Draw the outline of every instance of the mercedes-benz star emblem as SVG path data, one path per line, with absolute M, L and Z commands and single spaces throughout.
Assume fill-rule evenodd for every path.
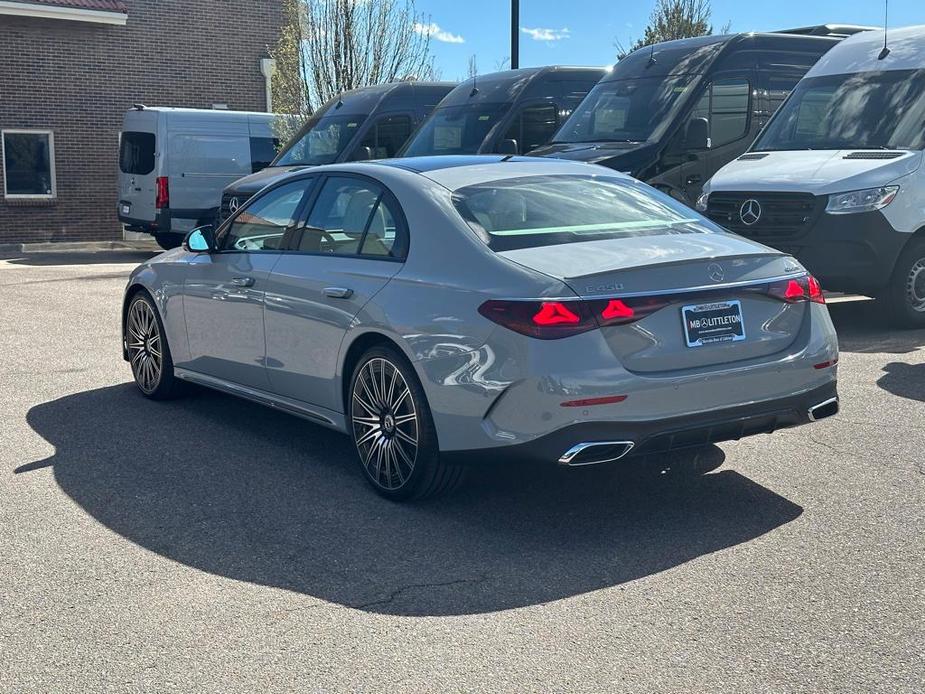
M 719 264 L 715 263 L 708 264 L 707 271 L 708 277 L 715 282 L 722 282 L 725 276 L 724 269 Z
M 239 202 L 237 197 L 232 197 L 229 201 L 228 207 L 230 213 L 235 213 L 239 206 Z
M 753 199 L 749 199 L 742 203 L 739 212 L 740 220 L 747 226 L 751 226 L 759 221 L 761 214 L 761 207 L 757 200 Z

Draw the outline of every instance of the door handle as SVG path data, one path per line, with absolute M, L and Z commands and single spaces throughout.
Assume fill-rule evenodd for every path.
M 686 180 L 687 184 L 695 184 L 701 182 L 702 178 L 700 174 L 693 174 L 688 176 Z
M 331 298 L 349 298 L 353 294 L 353 290 L 349 288 L 339 287 L 326 287 L 322 290 L 324 295 Z
M 231 281 L 232 285 L 240 287 L 249 287 L 254 285 L 254 279 L 251 277 L 234 277 Z

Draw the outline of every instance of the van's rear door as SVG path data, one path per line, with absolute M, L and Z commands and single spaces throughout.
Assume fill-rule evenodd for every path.
M 130 226 L 147 230 L 154 224 L 156 217 L 155 203 L 156 191 L 158 141 L 157 130 L 159 113 L 155 111 L 132 110 L 125 113 L 120 140 L 119 163 L 119 198 L 117 206 L 118 217 L 121 222 Z

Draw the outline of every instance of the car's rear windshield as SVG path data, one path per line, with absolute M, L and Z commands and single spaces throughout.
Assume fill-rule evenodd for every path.
M 137 175 L 147 175 L 153 171 L 155 164 L 155 153 L 156 139 L 155 134 L 149 132 L 125 131 L 121 135 L 120 154 L 120 169 L 123 173 Z
M 723 231 L 689 208 L 648 186 L 630 179 L 597 175 L 568 175 L 543 175 L 503 179 L 464 187 L 455 191 L 453 197 L 457 210 L 482 239 L 494 250 L 500 251 L 594 240 L 672 233 L 714 233 Z

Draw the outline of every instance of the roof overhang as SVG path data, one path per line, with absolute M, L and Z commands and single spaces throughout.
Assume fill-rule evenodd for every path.
M 76 8 L 7 0 L 0 0 L 0 15 L 10 15 L 86 22 L 102 24 L 119 25 L 126 25 L 128 15 L 122 12 Z

